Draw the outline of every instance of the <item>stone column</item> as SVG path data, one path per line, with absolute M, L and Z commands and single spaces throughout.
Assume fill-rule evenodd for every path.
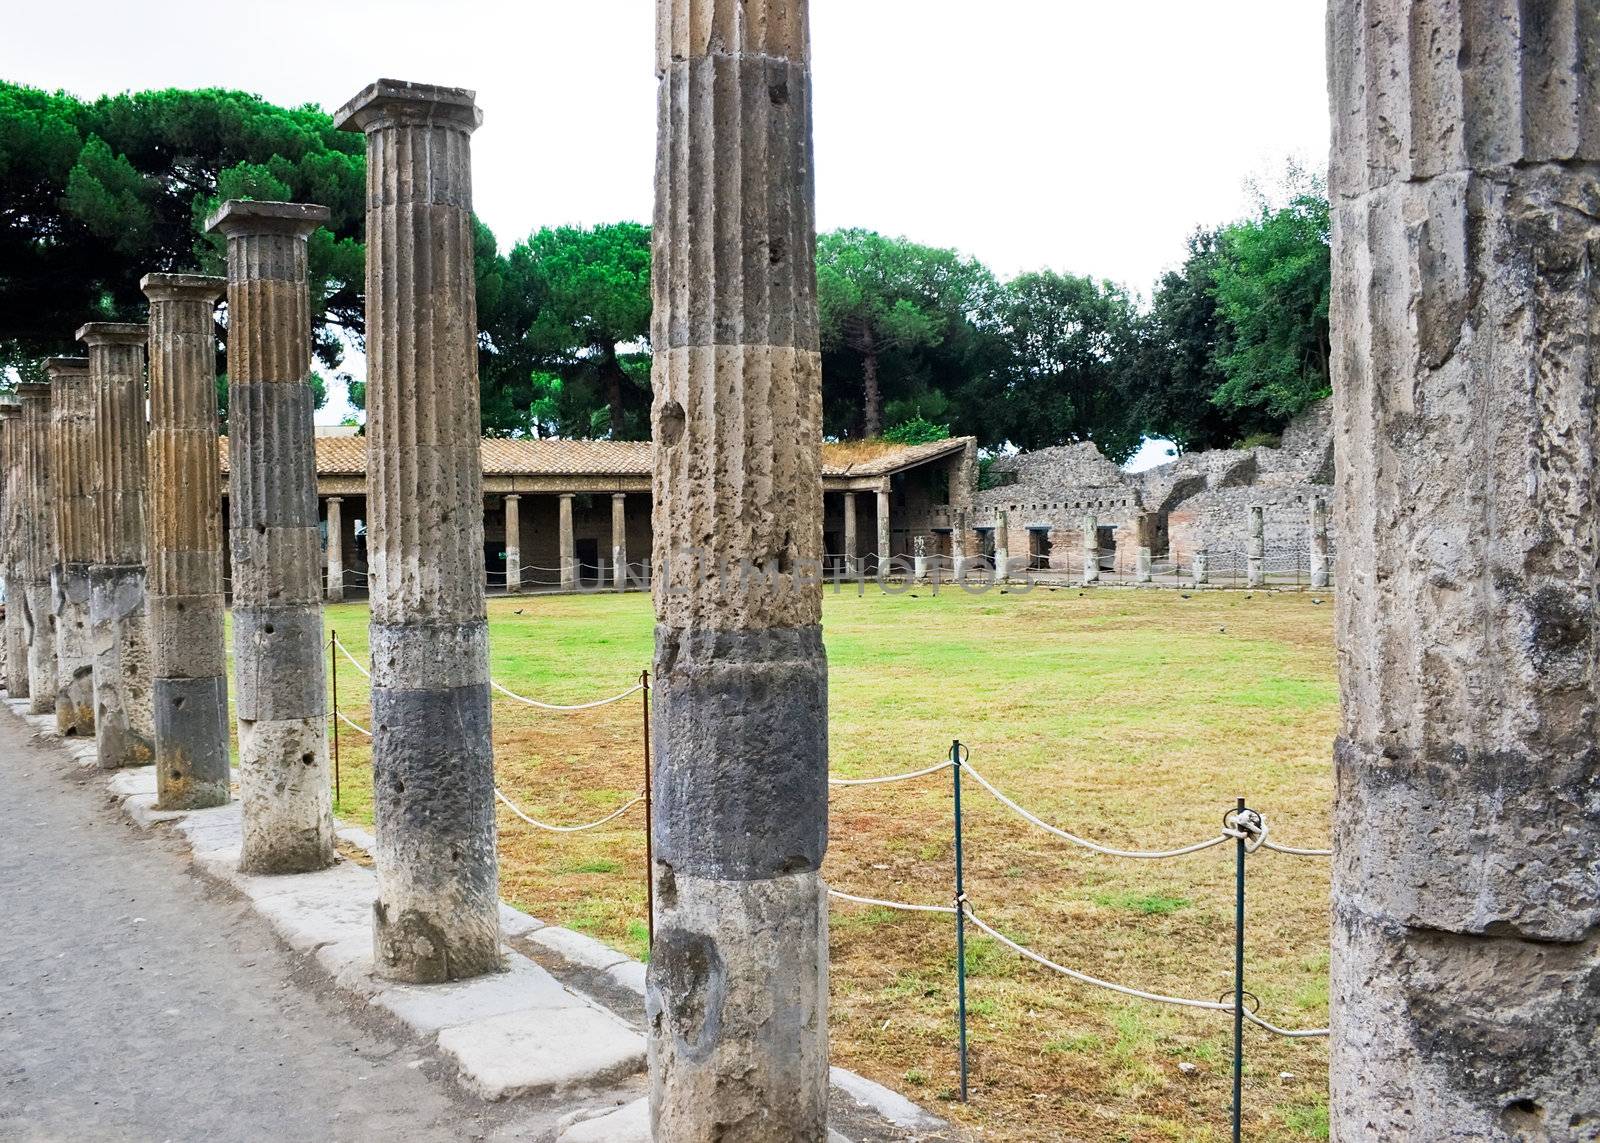
M 1152 552 L 1149 546 L 1142 545 L 1137 548 L 1136 559 L 1136 583 L 1149 583 L 1152 579 Z
M 503 501 L 505 540 L 505 591 L 509 594 L 515 594 L 521 591 L 522 573 L 520 546 L 520 494 L 507 494 Z
M 223 278 L 153 273 L 140 283 L 149 300 L 150 476 L 150 636 L 153 649 L 155 752 L 158 806 L 167 811 L 222 806 L 232 799 L 222 571 L 221 477 L 219 468 L 214 309 L 227 284 Z
M 1082 522 L 1082 553 L 1083 583 L 1090 584 L 1099 582 L 1101 573 L 1099 555 L 1097 518 L 1093 515 L 1084 515 Z
M 1208 557 L 1208 550 L 1204 548 L 1197 548 L 1193 554 L 1192 562 L 1194 582 L 1196 586 L 1209 584 Z
M 929 558 L 927 554 L 926 536 L 918 535 L 913 538 L 913 579 L 918 582 L 927 582 L 929 567 Z
M 307 238 L 330 215 L 326 207 L 304 204 L 230 200 L 206 224 L 227 237 L 230 400 L 230 514 L 235 677 L 244 840 L 240 869 L 257 873 L 294 873 L 321 869 L 335 862 L 326 738 L 326 690 L 323 648 L 321 550 L 317 508 L 312 394 L 309 382 L 311 325 L 307 273 Z M 375 646 L 373 664 L 385 662 Z
M 90 635 L 90 569 L 95 539 L 94 503 L 92 402 L 87 359 L 51 358 L 44 363 L 52 385 L 50 447 L 57 557 L 53 571 L 52 602 L 55 624 L 57 670 L 55 708 L 57 731 L 64 736 L 87 737 L 94 734 L 93 650 Z M 216 450 L 213 444 L 212 457 L 215 466 Z
M 970 524 L 970 510 L 964 508 L 954 511 L 954 527 L 952 533 L 952 578 L 957 582 L 964 582 L 970 558 L 972 535 Z
M 27 658 L 30 713 L 43 714 L 54 712 L 57 675 L 56 644 L 51 587 L 51 570 L 55 562 L 55 517 L 49 457 L 50 402 L 51 386 L 47 383 L 25 383 L 17 386 L 22 408 L 22 457 L 25 468 L 25 483 L 21 503 L 26 513 L 21 601 L 28 648 Z
M 13 699 L 29 698 L 28 647 L 24 622 L 26 590 L 23 577 L 23 532 L 27 515 L 23 504 L 25 467 L 23 459 L 21 405 L 10 401 L 0 404 L 0 423 L 3 427 L 3 441 L 5 470 L 4 539 L 6 602 L 5 643 L 5 669 L 8 694 Z
M 482 468 L 469 137 L 482 120 L 471 91 L 383 80 L 365 88 L 335 115 L 337 125 L 365 133 L 367 149 L 367 311 L 369 446 L 375 462 L 369 475 L 369 545 L 374 553 L 372 603 L 374 770 L 379 898 L 375 906 L 375 962 L 380 976 L 429 984 L 473 977 L 501 967 L 494 777 L 483 564 Z
M 108 769 L 147 764 L 154 760 L 153 662 L 148 637 L 146 547 L 147 438 L 145 360 L 146 325 L 93 322 L 81 328 L 76 335 L 88 348 L 90 386 L 94 403 L 91 477 L 94 483 L 95 542 L 90 574 L 90 616 L 97 753 L 100 766 Z
M 559 550 L 560 588 L 564 591 L 576 590 L 578 579 L 578 570 L 575 552 L 575 545 L 573 523 L 573 510 L 574 494 L 564 493 L 559 495 Z
M 653 1133 L 656 1140 L 723 1140 L 727 1143 L 822 1143 L 828 1130 L 826 890 L 818 873 L 827 842 L 827 673 L 821 628 L 822 493 L 820 360 L 815 287 L 810 83 L 806 0 L 664 0 L 658 6 L 659 137 L 653 278 L 655 556 L 663 583 L 657 592 L 654 810 L 656 927 L 647 991 Z M 881 548 L 887 549 L 887 494 L 881 494 Z M 700 550 L 699 573 L 681 553 Z
M 891 511 L 890 502 L 890 486 L 886 481 L 876 491 L 878 574 L 883 577 L 889 573 L 892 556 Z
M 1330 1129 L 1332 1139 L 1590 1140 L 1600 1122 L 1600 1071 L 1593 1067 L 1600 1001 L 1600 619 L 1596 614 L 1600 388 L 1597 172 L 1600 161 L 1600 15 L 1592 3 L 1383 5 L 1333 0 L 1330 18 L 1333 387 L 1340 566 L 1336 589 L 1342 716 L 1335 757 Z
M 345 589 L 344 580 L 342 540 L 343 536 L 342 513 L 342 497 L 329 497 L 325 499 L 326 509 L 326 599 L 330 602 L 343 602 Z
M 995 551 L 994 556 L 997 581 L 1003 582 L 1009 578 L 1009 541 L 1008 518 L 1006 510 L 997 510 L 995 534 Z
M 859 567 L 857 556 L 859 546 L 856 493 L 847 489 L 843 494 L 844 524 L 844 570 L 847 575 L 856 575 Z
M 626 544 L 626 494 L 615 492 L 612 496 L 612 541 L 613 585 L 616 590 L 622 590 L 626 584 L 627 549 Z
M 1253 505 L 1248 510 L 1247 567 L 1247 586 L 1255 589 L 1265 585 L 1265 559 L 1264 510 L 1263 506 Z
M 1328 522 L 1326 500 L 1321 497 L 1312 497 L 1310 504 L 1310 535 L 1309 539 L 1310 587 L 1317 589 L 1326 589 L 1329 583 L 1328 552 Z

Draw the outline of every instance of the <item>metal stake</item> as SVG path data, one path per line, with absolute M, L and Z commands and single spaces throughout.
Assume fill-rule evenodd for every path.
M 332 705 L 334 713 L 332 729 L 332 743 L 335 795 L 335 806 L 342 802 L 339 725 L 337 650 L 337 637 L 336 630 L 330 630 L 329 651 L 331 679 Z
M 963 836 L 961 790 L 961 745 L 958 740 L 952 742 L 951 753 L 954 798 L 955 882 L 958 996 L 958 1032 L 960 1079 L 960 1101 L 968 1102 L 969 1088 L 965 947 L 965 909 Z
M 1234 970 L 1233 1055 L 1231 1126 L 1233 1143 L 1240 1143 L 1241 1137 L 1244 1000 L 1245 913 L 1246 889 L 1246 841 L 1241 828 L 1241 836 L 1236 839 L 1235 961 Z M 1235 820 L 1236 830 L 1242 823 L 1246 810 L 1246 800 L 1241 796 L 1237 801 Z

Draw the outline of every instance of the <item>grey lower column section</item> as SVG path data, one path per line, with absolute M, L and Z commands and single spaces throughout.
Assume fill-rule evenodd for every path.
M 93 656 L 91 641 L 91 580 L 89 567 L 85 562 L 65 565 L 55 582 L 55 595 L 57 651 L 57 690 L 55 707 L 58 731 L 65 736 L 89 737 L 95 734 L 94 713 Z
M 32 381 L 18 386 L 22 409 L 22 447 L 25 477 L 22 503 L 26 516 L 23 538 L 22 589 L 13 602 L 21 604 L 28 645 L 27 655 L 29 710 L 35 714 L 46 714 L 54 711 L 56 674 L 56 644 L 50 574 L 55 562 L 55 518 L 49 449 L 51 385 Z
M 104 769 L 146 765 L 154 761 L 153 663 L 149 641 L 146 603 L 147 575 L 145 567 L 96 565 L 90 569 L 90 620 L 95 688 L 95 726 L 99 765 Z
M 326 208 L 314 205 L 230 200 L 206 224 L 227 237 L 230 393 L 230 537 L 233 580 L 233 628 L 243 844 L 239 868 L 252 873 L 299 873 L 325 868 L 335 861 L 326 731 L 327 706 L 322 614 L 322 550 L 316 498 L 312 391 L 309 383 L 311 328 L 307 267 L 307 237 L 330 216 Z
M 1208 549 L 1200 548 L 1195 551 L 1192 558 L 1192 566 L 1194 582 L 1197 586 L 1209 584 L 1209 560 Z
M 375 820 L 378 897 L 374 907 L 375 969 L 382 977 L 414 983 L 442 983 L 492 972 L 501 967 L 495 804 L 483 559 L 483 505 L 469 138 L 482 119 L 471 91 L 380 79 L 338 111 L 335 122 L 365 134 L 367 149 L 367 297 L 369 492 L 368 542 L 371 561 Z
M 57 674 L 55 712 L 59 734 L 87 738 L 94 735 L 93 650 L 90 635 L 90 568 L 95 542 L 93 456 L 93 401 L 87 359 L 53 358 L 44 363 L 52 385 L 50 447 L 57 548 L 57 557 L 52 577 L 52 604 L 55 620 Z
M 1337 605 L 1342 720 L 1335 748 L 1330 1131 L 1336 1143 L 1376 1140 L 1590 1141 L 1600 1137 L 1600 744 L 1600 352 L 1600 98 L 1600 8 L 1590 2 L 1381 4 L 1335 0 L 1330 8 L 1333 401 L 1336 457 Z
M 1247 557 L 1247 586 L 1254 588 L 1262 587 L 1265 583 L 1265 559 L 1264 508 L 1260 506 L 1249 506 L 1248 512 Z

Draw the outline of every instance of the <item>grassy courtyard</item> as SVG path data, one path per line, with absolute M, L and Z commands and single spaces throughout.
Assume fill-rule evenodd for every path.
M 1043 589 L 1027 594 L 828 594 L 824 616 L 830 665 L 832 771 L 847 778 L 913 770 L 937 761 L 959 737 L 976 768 L 1045 820 L 1113 846 L 1162 849 L 1214 834 L 1236 795 L 1267 813 L 1275 839 L 1307 846 L 1326 845 L 1337 699 L 1329 598 L 1312 594 Z M 831 921 L 833 1058 L 1001 1141 L 1224 1139 L 1229 1085 L 1229 1019 L 1115 996 L 1045 972 L 986 938 L 969 941 L 973 1100 L 956 1104 L 953 921 L 834 902 Z M 1216 999 L 1232 987 L 1232 854 L 1224 847 L 1158 863 L 1108 858 L 1069 846 L 1020 820 L 979 789 L 966 794 L 967 893 L 979 915 L 1047 957 L 1102 977 L 1157 992 Z M 653 617 L 646 596 L 495 598 L 490 605 L 494 678 L 515 691 L 550 702 L 577 703 L 624 690 L 649 663 Z M 575 714 L 542 712 L 496 697 L 497 781 L 529 813 L 556 824 L 595 820 L 642 789 L 640 699 Z M 525 910 L 646 953 L 643 815 L 639 807 L 595 832 L 558 836 L 535 831 L 501 811 L 502 892 Z M 952 890 L 951 788 L 947 771 L 913 783 L 834 789 L 827 880 L 841 891 L 905 901 L 948 904 Z M 1326 1024 L 1328 861 L 1261 853 L 1251 859 L 1248 978 L 1265 1017 L 1284 1026 Z M 1306 1140 L 1326 1137 L 1324 1042 L 1287 1041 L 1247 1031 L 1246 1133 L 1255 1140 Z M 342 734 L 342 817 L 369 820 L 369 748 L 349 730 Z M 366 608 L 351 603 L 327 609 L 327 622 L 365 662 Z M 369 690 L 353 669 L 340 664 L 341 709 L 366 725 Z

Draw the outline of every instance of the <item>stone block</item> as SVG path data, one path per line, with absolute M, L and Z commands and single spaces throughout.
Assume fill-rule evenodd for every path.
M 375 994 L 371 1002 L 389 1012 L 416 1031 L 426 1033 L 530 1009 L 562 1009 L 584 1007 L 584 1002 L 566 989 L 544 969 L 522 955 L 511 954 L 506 971 L 483 975 L 464 982 L 433 985 L 392 985 Z
M 546 926 L 529 934 L 529 939 L 547 948 L 575 964 L 603 971 L 631 960 L 627 956 L 591 937 L 558 926 Z
M 529 1094 L 573 1092 L 612 1084 L 641 1071 L 645 1065 L 645 1040 L 610 1014 L 585 1006 L 560 1009 L 530 1009 L 444 1029 L 439 1036 L 439 1048 L 459 1065 L 462 1085 L 486 1100 L 501 1100 Z

